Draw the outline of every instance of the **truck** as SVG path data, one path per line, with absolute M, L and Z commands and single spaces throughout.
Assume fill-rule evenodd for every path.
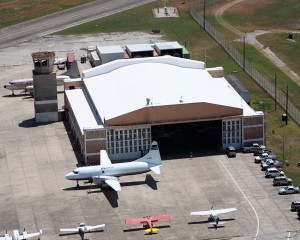
M 263 149 L 265 149 L 265 146 L 261 145 L 260 145 L 257 143 L 252 143 L 252 145 L 251 146 L 247 146 L 243 147 L 242 151 L 244 152 L 242 153 L 256 153 L 262 150 Z

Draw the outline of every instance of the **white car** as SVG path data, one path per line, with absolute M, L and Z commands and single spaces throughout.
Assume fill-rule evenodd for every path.
M 279 189 L 278 194 L 282 195 L 285 194 L 292 194 L 299 193 L 299 188 L 294 186 L 287 186 L 283 188 L 281 188 Z
M 270 177 L 272 178 L 280 176 L 284 176 L 284 172 L 279 170 L 276 168 L 270 168 L 266 170 L 265 175 L 266 178 L 270 178 Z

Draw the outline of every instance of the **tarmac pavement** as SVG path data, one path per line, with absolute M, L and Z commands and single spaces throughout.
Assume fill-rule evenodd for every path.
M 27 95 L 10 96 L 10 92 L 1 87 L 0 92 L 0 197 L 0 234 L 4 234 L 6 229 L 10 235 L 15 228 L 21 230 L 25 227 L 28 232 L 43 230 L 42 239 L 56 240 L 81 239 L 78 235 L 60 235 L 59 228 L 76 227 L 81 221 L 89 225 L 107 224 L 102 230 L 84 235 L 90 240 L 99 239 L 127 240 L 132 239 L 259 239 L 299 239 L 299 221 L 295 213 L 290 211 L 291 201 L 299 199 L 299 195 L 278 196 L 278 187 L 271 186 L 272 179 L 265 179 L 260 167 L 253 163 L 254 157 L 250 154 L 238 153 L 236 158 L 228 159 L 225 154 L 217 154 L 188 158 L 164 160 L 160 176 L 150 173 L 121 177 L 122 191 L 117 193 L 111 190 L 81 183 L 82 187 L 77 190 L 75 182 L 65 180 L 64 175 L 75 168 L 80 156 L 72 147 L 73 137 L 67 123 L 61 122 L 39 125 L 34 122 L 33 99 Z M 124 225 L 124 219 L 159 214 L 172 214 L 174 219 L 156 223 L 160 229 L 157 234 L 146 235 L 139 225 Z M 216 229 L 207 224 L 207 217 L 189 216 L 191 211 L 209 210 L 213 205 L 214 209 L 234 207 L 238 210 L 220 216 L 226 220 L 226 224 Z M 0 81 L 2 85 L 10 79 L 21 78 L 31 73 L 32 66 L 28 63 L 24 65 L 0 67 L 1 72 Z M 59 103 L 63 105 L 63 94 L 59 93 Z

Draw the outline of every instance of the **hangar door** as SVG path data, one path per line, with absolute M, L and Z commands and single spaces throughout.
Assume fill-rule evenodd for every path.
M 215 151 L 219 151 L 222 147 L 222 120 L 212 121 L 199 122 L 185 123 L 175 124 L 159 125 L 151 127 L 152 139 L 158 142 L 159 148 L 162 155 L 184 155 L 189 154 L 192 150 L 193 154 L 209 152 Z

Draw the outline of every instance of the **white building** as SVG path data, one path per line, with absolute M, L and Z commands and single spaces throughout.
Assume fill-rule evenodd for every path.
M 117 60 L 88 70 L 83 73 L 83 86 L 79 88 L 73 86 L 70 90 L 66 90 L 66 106 L 71 126 L 79 142 L 87 163 L 99 162 L 99 149 L 106 149 L 113 160 L 138 158 L 145 151 L 147 151 L 152 140 L 157 140 L 162 153 L 168 148 L 172 151 L 190 151 L 217 150 L 224 149 L 230 145 L 240 148 L 253 142 L 264 143 L 264 117 L 263 112 L 254 111 L 241 97 L 226 80 L 222 75 L 222 68 L 206 69 L 204 62 L 168 56 Z

